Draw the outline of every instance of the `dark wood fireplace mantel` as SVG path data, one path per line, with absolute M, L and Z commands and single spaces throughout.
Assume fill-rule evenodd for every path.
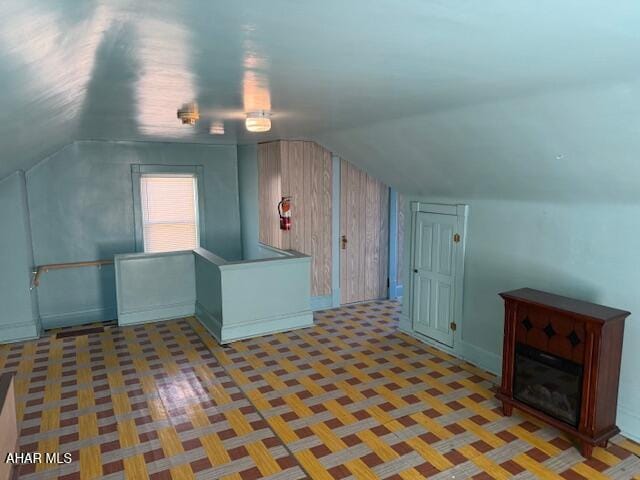
M 525 288 L 499 294 L 505 302 L 502 384 L 496 397 L 502 402 L 504 415 L 510 416 L 514 406 L 574 436 L 580 443 L 582 456 L 590 458 L 594 446 L 605 446 L 610 438 L 620 431 L 615 425 L 620 367 L 625 319 L 630 312 L 581 301 L 536 290 Z M 566 382 L 568 394 L 561 388 L 546 385 L 554 377 Z

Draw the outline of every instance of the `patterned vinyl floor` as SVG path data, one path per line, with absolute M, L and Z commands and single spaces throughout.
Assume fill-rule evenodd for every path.
M 391 302 L 375 302 L 316 313 L 315 327 L 219 346 L 194 318 L 123 328 L 108 324 L 103 332 L 57 339 L 54 333 L 38 341 L 0 346 L 0 372 L 15 371 L 21 434 L 21 451 L 71 452 L 72 463 L 27 465 L 20 467 L 20 479 L 223 479 L 227 480 L 366 479 L 506 479 L 510 478 L 621 479 L 640 478 L 640 446 L 618 435 L 606 449 L 595 449 L 594 458 L 586 462 L 563 434 L 519 413 L 509 418 L 502 417 L 493 393 L 495 377 L 468 364 L 421 343 L 397 331 L 398 304 Z

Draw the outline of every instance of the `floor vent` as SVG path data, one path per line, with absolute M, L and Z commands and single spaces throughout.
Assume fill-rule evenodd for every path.
M 95 327 L 93 328 L 79 329 L 60 332 L 56 334 L 56 338 L 59 339 L 63 338 L 74 337 L 104 332 L 104 327 Z

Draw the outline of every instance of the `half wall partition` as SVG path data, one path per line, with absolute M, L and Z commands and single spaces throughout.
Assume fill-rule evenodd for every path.
M 220 343 L 228 343 L 240 339 L 311 326 L 313 322 L 313 315 L 310 307 L 311 297 L 310 275 L 311 257 L 294 251 L 285 251 L 261 245 L 259 258 L 237 261 L 228 261 L 202 248 L 191 251 L 151 254 L 139 253 L 115 255 L 115 261 L 118 320 L 120 325 L 130 325 L 195 315 Z

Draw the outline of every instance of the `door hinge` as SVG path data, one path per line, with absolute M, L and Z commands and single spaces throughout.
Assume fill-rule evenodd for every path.
M 452 331 L 456 331 L 457 327 L 457 324 L 455 322 L 451 322 L 450 324 L 450 328 Z
M 453 237 L 453 239 L 455 243 L 459 243 L 461 238 L 459 234 L 457 233 L 455 233 Z
M 387 278 L 387 289 L 391 288 L 390 287 L 390 280 L 388 276 Z

